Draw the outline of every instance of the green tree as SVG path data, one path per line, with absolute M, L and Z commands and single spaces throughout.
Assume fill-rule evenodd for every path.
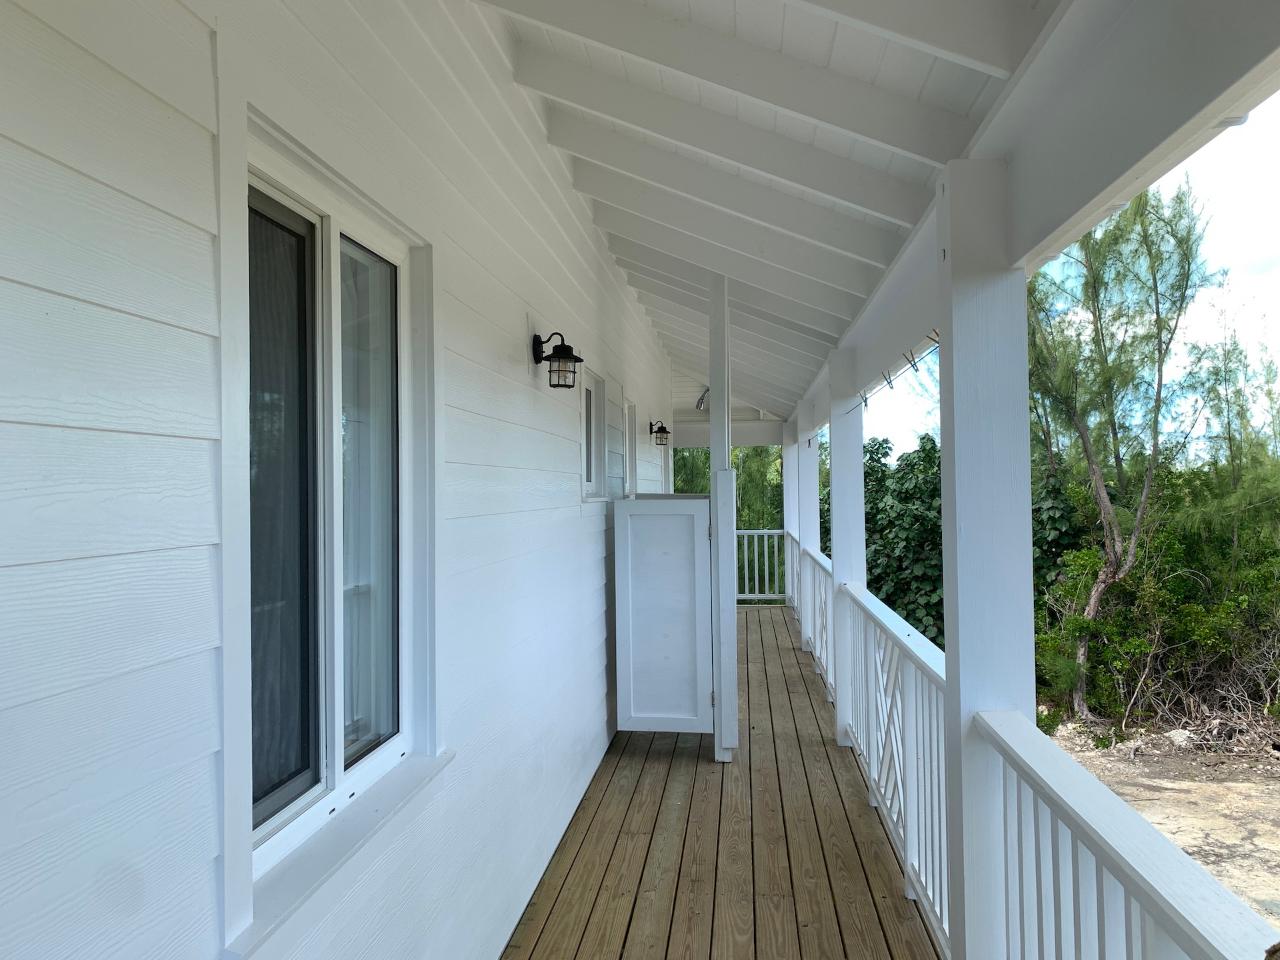
M 1157 472 L 1163 464 L 1171 388 L 1167 380 L 1170 354 L 1188 307 L 1202 288 L 1215 281 L 1201 257 L 1203 222 L 1186 185 L 1168 200 L 1151 190 L 1138 195 L 1123 211 L 1086 235 L 1067 254 L 1068 267 L 1057 275 L 1045 274 L 1029 285 L 1030 380 L 1041 405 L 1071 431 L 1086 471 L 1098 527 L 1101 557 L 1081 610 L 1072 610 L 1076 673 L 1071 706 L 1077 715 L 1088 718 L 1087 681 L 1092 647 L 1108 639 L 1092 629 L 1107 591 L 1130 575 L 1138 561 L 1139 548 L 1159 525 L 1152 511 Z M 1138 487 L 1128 474 L 1135 460 L 1142 479 Z

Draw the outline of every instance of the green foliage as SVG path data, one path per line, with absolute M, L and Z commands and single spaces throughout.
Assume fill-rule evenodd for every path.
M 920 436 L 917 450 L 902 455 L 893 466 L 888 462 L 892 446 L 884 439 L 870 439 L 865 445 L 864 479 L 866 494 L 868 583 L 870 590 L 923 634 L 941 646 L 943 642 L 943 597 L 941 521 L 941 457 L 937 441 L 928 434 Z

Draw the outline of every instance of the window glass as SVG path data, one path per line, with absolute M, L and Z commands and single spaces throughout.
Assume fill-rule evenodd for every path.
M 342 469 L 343 515 L 344 702 L 344 764 L 348 767 L 396 734 L 399 728 L 398 561 L 397 511 L 398 493 L 397 372 L 397 268 L 344 236 L 341 248 Z
M 594 482 L 594 444 L 595 420 L 593 406 L 593 390 L 589 387 L 584 387 L 585 392 L 584 401 L 584 429 L 585 481 L 590 487 Z
M 319 672 L 315 592 L 315 406 L 314 227 L 309 221 L 257 191 L 251 191 L 249 221 L 250 341 L 250 490 L 253 821 L 256 828 L 316 785 L 321 776 Z

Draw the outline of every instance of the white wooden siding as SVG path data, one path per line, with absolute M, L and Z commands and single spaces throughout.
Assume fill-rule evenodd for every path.
M 218 614 L 216 606 L 218 379 L 216 344 L 211 39 L 182 8 L 148 0 L 107 11 L 108 4 L 0 1 L 0 174 L 7 184 L 0 206 L 0 475 L 0 633 L 5 639 L 6 669 L 0 683 L 0 734 L 10 743 L 0 804 L 0 956 L 128 957 L 214 956 L 221 938 L 218 914 Z M 149 47 L 155 54 L 127 77 L 108 64 L 141 56 Z M 135 82 L 167 80 L 158 97 Z M 96 41 L 94 54 L 76 45 Z
M 552 390 L 528 358 L 529 330 L 561 330 L 607 382 L 609 492 L 621 493 L 622 395 L 637 402 L 639 491 L 661 490 L 661 455 L 642 426 L 670 416 L 670 365 L 607 252 L 531 100 L 511 83 L 505 39 L 469 0 L 361 0 L 0 0 L 0 428 L 0 630 L 7 662 L 0 680 L 0 733 L 10 745 L 0 808 L 0 955 L 7 957 L 218 958 L 222 944 L 219 541 L 219 439 L 223 436 L 221 382 L 243 383 L 243 370 L 220 371 L 216 214 L 219 191 L 240 191 L 234 136 L 217 141 L 218 91 L 213 52 L 235 50 L 236 82 L 260 116 L 433 246 L 439 392 L 437 738 L 457 752 L 430 804 L 387 823 L 387 850 L 371 864 L 346 868 L 343 902 L 319 916 L 302 911 L 259 947 L 269 958 L 497 957 L 605 748 L 610 724 L 608 505 L 581 502 L 578 394 Z

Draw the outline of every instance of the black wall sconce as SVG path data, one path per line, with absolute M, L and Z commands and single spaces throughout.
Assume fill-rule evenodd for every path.
M 662 421 L 651 421 L 649 427 L 649 432 L 653 437 L 655 445 L 660 446 L 666 446 L 670 443 L 671 432 L 665 426 Z
M 545 362 L 549 365 L 548 378 L 550 387 L 572 389 L 576 382 L 576 364 L 583 362 L 583 358 L 575 354 L 573 348 L 567 344 L 562 334 L 558 332 L 554 332 L 544 339 L 535 334 L 532 339 L 532 353 L 535 365 Z M 559 337 L 560 342 L 552 348 L 548 355 L 543 347 L 555 337 Z

